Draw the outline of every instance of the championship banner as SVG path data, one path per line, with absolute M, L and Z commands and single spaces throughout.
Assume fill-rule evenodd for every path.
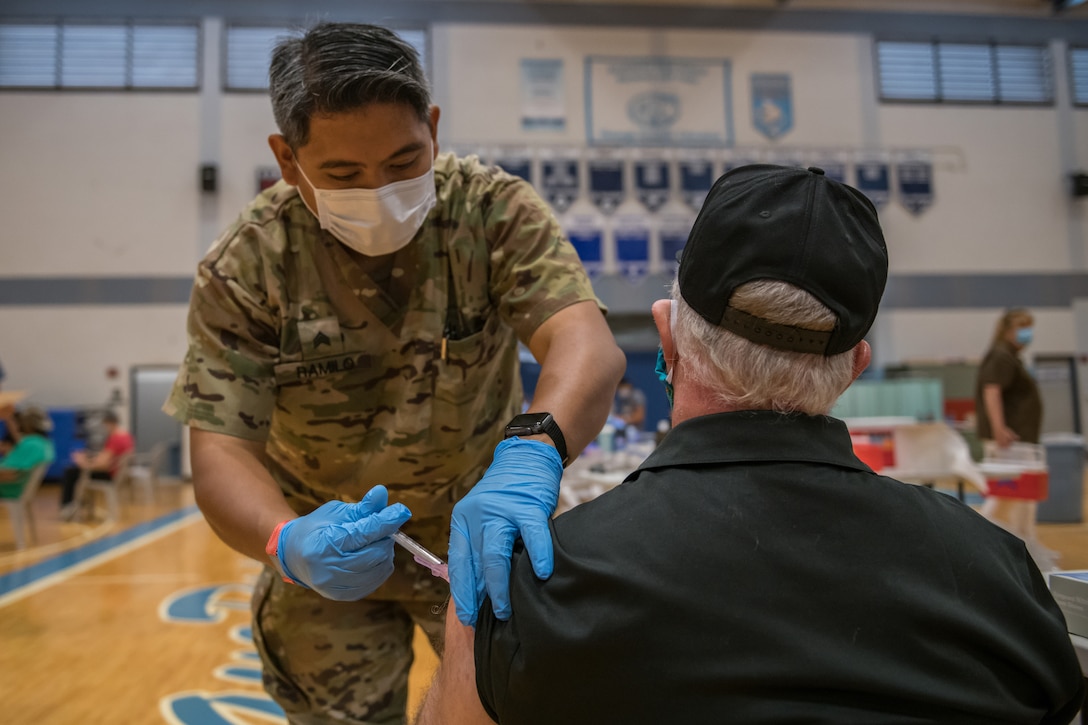
M 882 161 L 863 161 L 855 164 L 857 180 L 856 188 L 865 194 L 878 209 L 887 204 L 890 198 L 889 163 Z
M 649 269 L 649 252 L 651 231 L 648 219 L 644 213 L 628 211 L 615 215 L 613 231 L 618 269 L 619 274 L 630 281 L 636 283 L 647 276 Z
M 587 140 L 589 144 L 644 146 L 727 146 L 733 143 L 731 96 L 731 67 L 729 61 L 696 58 L 590 56 L 585 60 L 585 75 Z
M 564 230 L 569 240 L 577 252 L 589 278 L 594 280 L 604 272 L 603 242 L 604 230 L 597 222 L 597 214 L 567 214 L 564 220 Z
M 709 191 L 717 177 L 714 162 L 707 160 L 681 159 L 677 162 L 679 177 L 680 196 L 684 203 L 697 210 L 701 207 Z
M 831 179 L 840 183 L 846 183 L 847 168 L 845 163 L 839 161 L 825 160 L 816 160 L 813 164 L 815 167 L 823 169 L 827 178 Z
M 532 157 L 530 153 L 504 152 L 500 152 L 495 157 L 493 163 L 500 168 L 510 174 L 519 177 L 533 185 L 532 170 Z
M 634 161 L 634 181 L 636 197 L 651 213 L 656 211 L 667 202 L 669 197 L 671 176 L 669 162 L 660 159 Z
M 678 266 L 678 256 L 684 247 L 694 223 L 696 216 L 694 212 L 674 208 L 670 208 L 659 215 L 659 222 L 658 231 L 661 247 L 661 269 L 672 276 L 676 274 Z
M 569 208 L 580 192 L 579 185 L 579 164 L 576 159 L 560 158 L 544 159 L 541 163 L 541 176 L 539 187 L 542 195 L 557 213 L 561 213 Z
M 933 185 L 933 168 L 931 162 L 919 160 L 913 160 L 896 163 L 896 174 L 898 186 L 898 196 L 900 203 L 914 215 L 918 215 L 931 206 L 934 200 Z
M 754 128 L 768 138 L 773 140 L 782 136 L 793 128 L 792 95 L 789 74 L 751 74 L 752 116 Z
M 591 158 L 586 161 L 588 176 L 588 185 L 589 199 L 603 213 L 607 215 L 612 213 L 623 201 L 626 194 L 624 179 L 624 161 L 619 158 Z

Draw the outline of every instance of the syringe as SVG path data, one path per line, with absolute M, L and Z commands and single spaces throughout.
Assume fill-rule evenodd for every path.
M 416 562 L 430 570 L 433 575 L 449 582 L 448 566 L 442 559 L 402 532 L 398 531 L 393 534 L 394 541 L 409 551 Z

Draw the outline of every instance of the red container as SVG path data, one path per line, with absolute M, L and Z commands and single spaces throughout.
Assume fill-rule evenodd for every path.
M 1004 498 L 1039 501 L 1047 500 L 1048 492 L 1048 473 L 1044 471 L 1025 471 L 1016 476 L 987 477 L 987 495 L 1000 498 Z
M 890 449 L 882 443 L 862 442 L 855 440 L 853 443 L 853 450 L 858 459 L 867 465 L 875 472 L 879 472 L 885 467 L 893 465 L 894 461 L 890 459 Z

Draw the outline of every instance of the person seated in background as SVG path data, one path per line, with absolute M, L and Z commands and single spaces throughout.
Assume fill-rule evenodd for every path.
M 644 393 L 633 384 L 626 376 L 619 382 L 614 399 L 613 414 L 623 421 L 623 427 L 634 426 L 638 429 L 642 428 L 645 420 L 646 410 L 646 399 Z
M 519 546 L 512 559 L 509 620 L 499 621 L 486 598 L 473 630 L 448 613 L 444 655 L 417 723 L 577 724 L 858 723 L 1069 723 L 1083 699 L 1084 683 L 1062 614 L 1022 542 L 951 496 L 878 475 L 854 456 L 848 428 L 828 414 L 837 398 L 870 363 L 869 332 L 885 287 L 889 258 L 875 208 L 859 191 L 828 178 L 821 170 L 758 165 L 735 168 L 716 181 L 690 233 L 670 299 L 654 302 L 652 312 L 660 337 L 659 371 L 672 404 L 674 427 L 625 483 L 551 521 L 555 560 L 552 577 L 539 581 Z
M 60 516 L 61 520 L 71 520 L 78 511 L 79 502 L 74 499 L 78 482 L 84 471 L 88 471 L 91 478 L 101 480 L 112 480 L 124 456 L 134 451 L 135 447 L 132 435 L 121 428 L 119 418 L 115 412 L 107 410 L 102 416 L 102 424 L 106 433 L 106 438 L 101 450 L 91 456 L 87 451 L 79 450 L 72 453 L 71 459 L 73 463 L 63 473 Z
M 0 498 L 14 499 L 21 495 L 33 469 L 42 464 L 51 464 L 55 456 L 54 447 L 49 435 L 53 427 L 52 422 L 43 409 L 36 407 L 27 407 L 17 412 L 13 406 L 0 407 L 0 419 L 4 422 L 6 430 L 5 438 L 9 436 L 14 443 L 0 462 Z

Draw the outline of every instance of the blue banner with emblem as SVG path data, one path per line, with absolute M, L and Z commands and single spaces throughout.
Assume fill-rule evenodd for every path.
M 816 167 L 823 169 L 828 178 L 841 183 L 847 183 L 847 167 L 845 163 L 840 161 L 824 160 L 817 160 L 812 164 Z
M 667 202 L 669 197 L 671 176 L 669 163 L 662 159 L 648 159 L 634 161 L 634 180 L 636 196 L 641 203 L 651 212 L 655 212 Z
M 866 195 L 878 209 L 887 204 L 890 199 L 889 163 L 882 161 L 863 161 L 856 163 L 857 189 Z
M 789 74 L 752 74 L 751 79 L 752 103 L 752 116 L 755 129 L 771 140 L 779 138 L 791 130 L 793 126 L 793 117 L 791 83 Z
M 901 204 L 913 214 L 918 215 L 932 205 L 934 199 L 933 186 L 933 168 L 931 162 L 917 160 L 896 163 L 896 174 L 898 186 L 898 197 Z
M 529 155 L 515 154 L 503 154 L 495 157 L 494 164 L 506 172 L 519 177 L 533 185 L 532 170 L 532 159 Z
M 561 158 L 563 159 L 547 159 L 541 162 L 541 177 L 539 186 L 543 196 L 556 212 L 561 213 L 570 207 L 579 194 L 579 165 L 577 160 Z
M 587 161 L 588 181 L 588 189 L 590 201 L 604 214 L 611 214 L 623 201 L 626 193 L 624 179 L 624 164 L 622 159 L 614 158 L 596 158 Z
M 596 279 L 604 272 L 604 228 L 600 225 L 596 214 L 582 214 L 570 213 L 564 217 L 564 229 L 570 242 L 575 249 L 590 279 Z
M 650 261 L 649 254 L 651 230 L 648 217 L 640 211 L 633 211 L 625 204 L 625 211 L 616 214 L 612 230 L 615 244 L 617 264 L 620 275 L 632 282 L 638 282 L 648 274 Z
M 682 159 L 677 162 L 679 178 L 680 197 L 684 203 L 696 210 L 700 209 L 709 191 L 717 177 L 715 165 L 712 161 L 703 159 Z

